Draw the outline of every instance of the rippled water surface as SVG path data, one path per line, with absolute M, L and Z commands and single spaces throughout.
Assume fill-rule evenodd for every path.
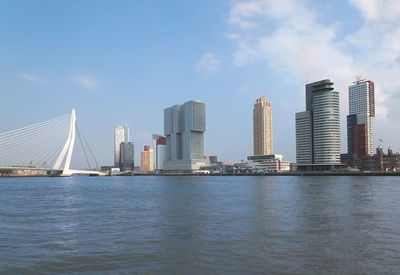
M 0 273 L 86 272 L 166 274 L 231 273 L 306 274 L 315 273 L 377 273 L 400 274 L 400 178 L 394 177 L 73 177 L 69 178 L 0 178 Z

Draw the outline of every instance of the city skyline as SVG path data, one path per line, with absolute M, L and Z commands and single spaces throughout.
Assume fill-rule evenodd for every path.
M 327 78 L 331 79 L 340 95 L 341 125 L 341 152 L 347 152 L 346 117 L 348 113 L 348 87 L 360 73 L 365 79 L 374 79 L 376 92 L 375 145 L 383 138 L 385 148 L 391 144 L 396 152 L 400 146 L 395 137 L 400 133 L 400 126 L 397 122 L 400 84 L 395 76 L 400 72 L 400 59 L 397 48 L 399 23 L 398 4 L 386 2 L 361 5 L 359 1 L 336 1 L 327 5 L 313 1 L 309 6 L 302 1 L 286 1 L 277 6 L 267 1 L 204 1 L 200 3 L 164 2 L 140 3 L 120 2 L 119 6 L 89 2 L 81 3 L 44 1 L 40 3 L 5 1 L 0 4 L 2 37 L 0 48 L 2 59 L 0 88 L 3 100 L 9 102 L 2 109 L 1 133 L 66 113 L 75 106 L 78 113 L 78 123 L 92 144 L 100 165 L 112 164 L 112 126 L 125 123 L 132 127 L 131 134 L 138 148 L 151 143 L 151 133 L 161 133 L 163 129 L 163 109 L 176 103 L 197 99 L 207 104 L 208 128 L 204 137 L 205 155 L 218 155 L 221 161 L 239 161 L 252 153 L 252 104 L 257 97 L 266 96 L 274 103 L 273 129 L 274 135 L 274 151 L 282 153 L 288 161 L 295 161 L 295 137 L 293 113 L 304 109 L 303 84 Z M 141 163 L 138 149 L 135 154 L 135 163 Z M 318 15 L 322 8 L 327 15 L 322 18 Z M 73 165 L 80 166 L 77 158 L 72 158 Z

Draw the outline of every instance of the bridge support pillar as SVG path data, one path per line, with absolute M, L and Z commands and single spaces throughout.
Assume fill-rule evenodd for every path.
M 73 109 L 72 108 L 70 125 L 68 137 L 65 144 L 58 157 L 53 167 L 53 169 L 60 169 L 63 161 L 65 157 L 65 159 L 62 176 L 63 175 L 68 176 L 72 176 L 72 172 L 70 169 L 70 165 L 75 139 L 75 128 L 76 118 L 75 109 Z

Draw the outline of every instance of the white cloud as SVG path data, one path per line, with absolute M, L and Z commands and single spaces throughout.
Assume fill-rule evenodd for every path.
M 206 75 L 216 73 L 221 71 L 221 63 L 217 58 L 212 52 L 208 52 L 204 54 L 203 54 L 199 61 L 196 64 L 196 68 L 202 73 Z
M 279 71 L 291 73 L 294 76 L 312 80 L 318 78 L 326 76 L 334 72 L 344 75 L 350 72 L 352 68 L 352 57 L 342 51 L 340 43 L 337 40 L 335 27 L 324 25 L 318 22 L 317 16 L 313 11 L 309 10 L 298 1 L 253 0 L 255 1 L 246 1 L 247 5 L 241 5 L 244 3 L 238 3 L 232 8 L 231 15 L 231 22 L 237 22 L 241 28 L 244 21 L 257 25 L 268 30 L 268 26 L 271 20 L 277 24 L 277 28 L 271 31 L 262 32 L 262 35 L 252 35 L 248 33 L 242 36 L 238 43 L 238 49 L 234 54 L 234 64 L 240 66 L 255 62 L 265 61 L 272 67 Z M 252 7 L 246 9 L 242 7 Z M 257 20 L 258 24 L 253 22 Z
M 91 90 L 98 86 L 98 82 L 94 79 L 88 76 L 84 76 L 82 75 L 80 76 L 76 76 L 75 79 L 80 85 L 89 90 Z
M 238 39 L 241 37 L 237 34 L 233 33 L 230 33 L 226 35 L 227 38 L 231 39 L 235 40 L 233 39 Z
M 269 67 L 282 74 L 290 82 L 303 84 L 331 77 L 335 82 L 336 89 L 347 94 L 347 85 L 358 71 L 353 61 L 353 57 L 345 52 L 341 43 L 338 39 L 336 25 L 325 25 L 319 22 L 318 13 L 311 10 L 301 1 L 252 0 L 247 2 L 252 9 L 245 9 L 246 5 L 241 5 L 242 2 L 237 3 L 241 8 L 233 7 L 230 22 L 239 22 L 238 27 L 242 29 L 241 36 L 238 40 L 238 48 L 233 57 L 233 63 L 237 66 L 244 66 L 252 63 L 261 62 L 267 63 Z M 347 96 L 342 96 L 341 105 L 342 113 L 347 110 Z M 242 27 L 244 20 L 259 27 L 251 30 Z
M 230 23 L 238 25 L 241 29 L 251 29 L 261 25 L 256 20 L 263 17 L 268 17 L 278 19 L 283 18 L 297 10 L 297 9 L 302 6 L 298 4 L 298 1 L 292 0 L 253 0 L 249 1 L 244 1 L 236 2 L 231 9 L 229 19 Z M 301 8 L 297 11 L 301 12 Z
M 359 9 L 366 20 L 379 21 L 393 21 L 400 18 L 400 1 L 396 0 L 349 0 L 352 5 Z
M 233 4 L 230 11 L 229 21 L 234 29 L 230 31 L 237 35 L 237 49 L 233 55 L 233 64 L 238 67 L 258 62 L 264 62 L 271 68 L 279 72 L 292 82 L 303 84 L 320 79 L 330 78 L 334 80 L 336 89 L 341 92 L 341 105 L 342 118 L 346 117 L 348 111 L 347 96 L 348 87 L 357 74 L 361 74 L 366 78 L 374 80 L 376 84 L 377 123 L 383 132 L 383 124 L 387 125 L 387 129 L 394 130 L 389 124 L 398 125 L 394 117 L 400 117 L 400 109 L 394 106 L 400 102 L 400 0 L 349 0 L 349 4 L 357 8 L 363 16 L 364 21 L 360 29 L 343 37 L 337 22 L 327 23 L 320 18 L 321 14 L 309 0 L 242 0 Z M 396 126 L 396 133 L 400 134 L 400 126 Z M 397 98 L 396 104 L 392 101 Z
M 400 65 L 398 61 L 400 57 L 400 1 L 386 0 L 349 0 L 352 4 L 359 8 L 364 18 L 364 24 L 359 30 L 351 34 L 346 37 L 346 42 L 356 50 L 354 55 L 359 67 L 368 75 L 375 80 L 376 88 L 377 114 L 383 115 L 376 118 L 381 126 L 390 122 L 397 126 L 396 120 L 392 121 L 390 120 L 400 115 L 397 107 L 393 106 L 393 99 L 399 98 L 400 92 Z M 390 113 L 392 117 L 387 117 Z M 400 127 L 396 130 L 400 131 Z
M 378 19 L 379 15 L 378 6 L 378 1 L 376 0 L 350 0 L 350 1 L 355 7 L 359 8 L 365 17 L 371 20 L 373 20 Z
M 46 80 L 40 78 L 36 76 L 25 73 L 22 73 L 18 74 L 18 76 L 25 80 L 38 83 L 46 85 L 50 85 L 50 83 Z

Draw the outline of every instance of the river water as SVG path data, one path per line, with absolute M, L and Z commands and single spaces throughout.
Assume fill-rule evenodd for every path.
M 176 274 L 252 274 L 256 273 L 277 274 L 374 274 L 379 273 L 400 274 L 400 178 L 394 177 L 271 177 L 254 176 L 220 177 L 203 176 L 195 177 L 138 177 L 13 178 L 0 178 L 0 273 L 21 274 L 54 272 Z

